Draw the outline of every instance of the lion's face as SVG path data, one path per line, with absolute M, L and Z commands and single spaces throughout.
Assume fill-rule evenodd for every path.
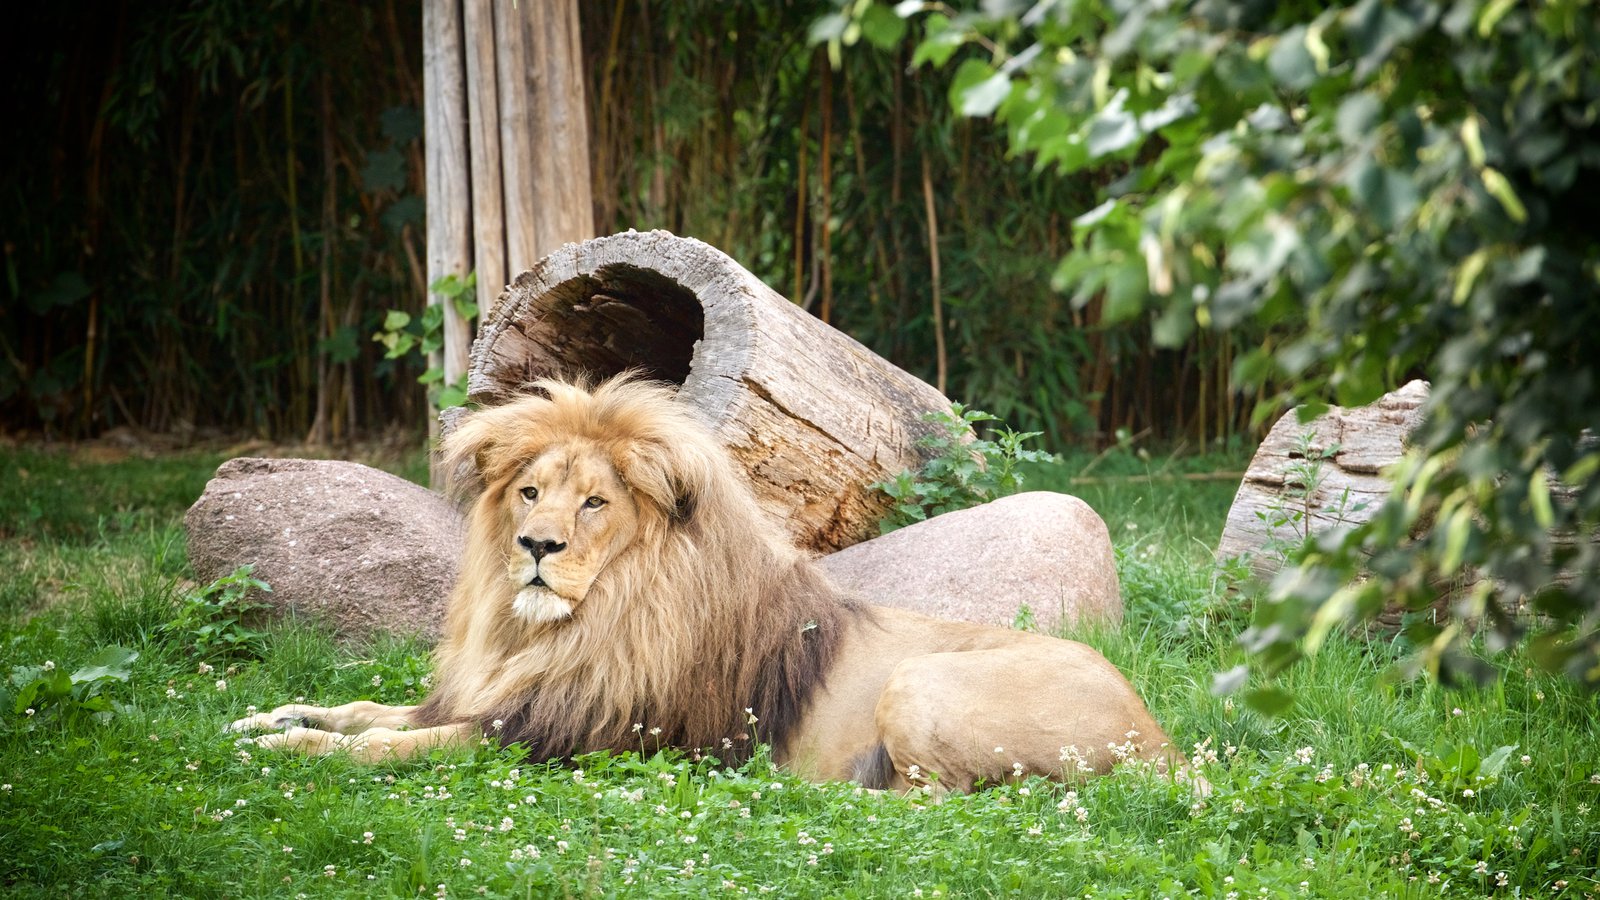
M 549 446 L 532 461 L 516 471 L 503 490 L 500 503 L 508 524 L 507 574 L 516 592 L 512 610 L 532 622 L 551 622 L 568 618 L 585 598 L 599 575 L 636 537 L 639 521 L 637 501 L 607 457 L 587 441 Z

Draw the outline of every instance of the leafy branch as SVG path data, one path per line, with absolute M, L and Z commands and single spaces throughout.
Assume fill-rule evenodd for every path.
M 1025 448 L 1027 442 L 1039 436 L 1040 432 L 1016 432 L 1007 427 L 992 428 L 992 438 L 973 438 L 979 424 L 1000 421 L 992 414 L 953 403 L 950 410 L 926 414 L 924 418 L 938 426 L 936 431 L 919 439 L 917 444 L 932 451 L 932 456 L 917 473 L 907 469 L 891 480 L 876 483 L 871 486 L 887 493 L 894 502 L 879 528 L 886 533 L 946 512 L 971 507 L 1021 490 L 1025 475 L 1018 467 L 1020 463 L 1050 461 L 1049 453 Z
M 465 372 L 452 384 L 445 384 L 442 366 L 427 365 L 429 359 L 444 348 L 444 303 L 433 303 L 426 307 L 419 318 L 401 310 L 389 310 L 380 330 L 373 335 L 373 340 L 386 346 L 386 359 L 401 359 L 413 353 L 419 354 L 427 367 L 417 381 L 428 387 L 430 402 L 436 410 L 465 405 L 468 398 Z M 459 317 L 470 323 L 478 317 L 479 309 L 473 298 L 476 290 L 476 273 L 469 273 L 464 278 L 451 274 L 435 280 L 429 287 L 431 293 L 439 295 L 452 306 Z

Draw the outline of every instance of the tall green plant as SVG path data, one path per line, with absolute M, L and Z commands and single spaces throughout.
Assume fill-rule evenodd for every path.
M 939 429 L 919 439 L 918 444 L 930 451 L 928 460 L 918 471 L 904 470 L 893 479 L 871 485 L 887 494 L 894 502 L 880 526 L 883 534 L 943 513 L 975 506 L 1022 490 L 1025 474 L 1018 468 L 1021 463 L 1050 461 L 1052 455 L 1024 446 L 1041 434 L 1037 432 L 1017 432 L 1001 425 L 992 426 L 989 437 L 974 437 L 981 425 L 1000 422 L 997 416 L 954 403 L 949 411 L 928 413 L 925 417 Z
M 1591 0 L 1239 4 L 1214 0 L 1169 5 L 1100 0 L 958 7 L 913 1 L 891 7 L 920 26 L 914 62 L 956 62 L 949 102 L 960 115 L 995 118 L 1015 149 L 1054 174 L 1105 173 L 1099 205 L 1074 219 L 1074 242 L 1056 270 L 1056 284 L 1079 306 L 1102 301 L 1107 320 L 1147 320 L 1157 344 L 1178 347 L 1199 330 L 1264 329 L 1270 338 L 1232 366 L 1237 385 L 1288 384 L 1257 416 L 1295 399 L 1309 418 L 1331 402 L 1363 404 L 1418 372 L 1433 381 L 1425 417 L 1395 493 L 1369 525 L 1329 532 L 1275 581 L 1247 641 L 1268 671 L 1290 664 L 1347 616 L 1369 617 L 1391 602 L 1422 609 L 1447 584 L 1472 576 L 1457 611 L 1483 617 L 1500 645 L 1527 627 L 1513 612 L 1525 604 L 1545 616 L 1536 645 L 1539 660 L 1594 685 L 1600 681 L 1600 448 L 1586 435 L 1600 408 L 1600 243 L 1587 210 L 1600 182 L 1600 71 L 1591 62 L 1600 38 L 1600 5 Z M 1429 669 L 1474 670 L 1462 624 L 1417 621 L 1407 631 Z M 863 28 L 880 4 L 857 0 L 840 11 Z M 1364 563 L 1376 577 L 1354 579 Z

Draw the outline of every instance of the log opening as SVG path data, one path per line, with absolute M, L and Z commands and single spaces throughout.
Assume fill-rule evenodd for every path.
M 511 366 L 493 373 L 500 391 L 513 390 L 521 383 L 541 377 L 583 374 L 599 380 L 633 369 L 654 379 L 682 385 L 689 379 L 695 346 L 704 336 L 704 312 L 694 292 L 657 272 L 617 263 L 597 269 L 593 275 L 581 275 L 550 287 L 539 300 L 541 315 L 524 319 L 513 325 L 532 348 L 520 373 Z

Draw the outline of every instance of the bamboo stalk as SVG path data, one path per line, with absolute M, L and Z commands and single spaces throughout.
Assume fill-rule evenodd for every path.
M 822 290 L 821 321 L 831 323 L 833 302 L 831 244 L 832 192 L 831 161 L 832 139 L 832 68 L 823 55 L 823 48 L 819 47 L 818 52 L 822 70 L 820 91 L 821 141 L 819 156 L 820 206 L 818 255 L 820 260 Z
M 936 389 L 942 394 L 947 393 L 947 365 L 941 293 L 940 260 L 938 241 L 938 226 L 933 191 L 930 166 L 926 152 L 922 156 L 922 182 L 927 224 L 930 261 L 932 300 L 932 314 L 935 333 L 936 361 Z
M 796 206 L 793 240 L 794 268 L 794 285 L 789 297 L 798 300 L 804 296 L 803 260 L 805 227 L 808 211 L 806 182 L 807 170 L 806 154 L 807 118 L 806 110 L 802 109 L 798 133 L 797 163 Z

